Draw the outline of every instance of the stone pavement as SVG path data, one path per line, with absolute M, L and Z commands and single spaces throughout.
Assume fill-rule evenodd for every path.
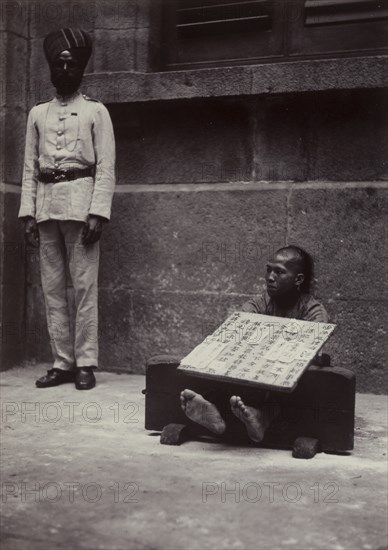
M 157 550 L 162 549 L 350 549 L 379 550 L 387 547 L 387 401 L 385 396 L 357 394 L 355 450 L 352 454 L 340 456 L 321 453 L 309 461 L 292 459 L 290 451 L 235 447 L 208 440 L 187 442 L 180 447 L 161 446 L 157 435 L 144 431 L 144 397 L 141 392 L 145 385 L 144 376 L 97 373 L 98 387 L 88 392 L 77 392 L 71 384 L 48 389 L 35 389 L 34 380 L 45 372 L 46 365 L 14 369 L 1 374 L 2 436 L 2 550 L 111 549 Z

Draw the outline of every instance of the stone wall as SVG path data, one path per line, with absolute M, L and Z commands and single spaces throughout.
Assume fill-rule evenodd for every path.
M 373 72 L 382 60 L 366 65 L 363 82 L 371 81 L 369 88 L 360 84 L 360 75 L 353 69 L 358 60 L 348 60 L 347 71 L 331 62 L 330 77 L 319 82 L 317 67 L 310 71 L 314 78 L 300 79 L 306 65 L 263 67 L 263 78 L 277 78 L 272 91 L 265 87 L 238 92 L 244 82 L 238 68 L 223 69 L 221 81 L 216 69 L 197 70 L 195 75 L 153 73 L 157 65 L 157 17 L 147 2 L 132 3 L 123 17 L 101 12 L 86 26 L 96 37 L 96 47 L 85 85 L 105 100 L 111 113 L 116 134 L 118 184 L 114 200 L 112 220 L 103 236 L 100 278 L 100 331 L 101 369 L 143 373 L 145 360 L 152 354 L 170 352 L 183 355 L 226 318 L 227 314 L 262 289 L 265 263 L 272 250 L 291 242 L 305 247 L 313 254 L 316 266 L 315 294 L 322 299 L 338 329 L 327 347 L 333 363 L 356 370 L 360 391 L 384 392 L 384 354 L 387 320 L 387 270 L 385 221 L 387 214 L 386 109 L 381 80 Z M 27 331 L 17 337 L 26 344 L 25 359 L 50 361 L 36 253 L 28 255 L 25 294 L 28 316 Z M 41 48 L 41 39 L 51 28 L 43 21 L 31 26 L 31 80 L 36 91 L 48 77 Z M 282 73 L 302 71 L 289 90 L 283 88 Z M 256 80 L 260 82 L 260 67 L 254 67 Z M 75 24 L 63 17 L 59 24 Z M 340 84 L 346 72 L 347 84 Z
M 20 199 L 19 195 L 23 161 L 23 152 L 26 122 L 28 109 L 26 97 L 29 74 L 29 30 L 28 17 L 17 17 L 3 4 L 0 18 L 1 32 L 0 69 L 1 95 L 0 117 L 1 123 L 0 146 L 0 197 L 0 311 L 2 331 L 0 362 L 2 368 L 8 368 L 24 359 L 26 354 L 24 342 L 19 336 L 24 325 L 26 301 L 25 266 L 25 252 L 20 233 L 20 224 L 17 218 Z

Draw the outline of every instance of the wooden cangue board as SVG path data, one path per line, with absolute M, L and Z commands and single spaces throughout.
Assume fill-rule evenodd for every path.
M 278 391 L 290 392 L 295 388 L 299 379 L 317 353 L 335 330 L 335 324 L 321 323 L 276 317 L 252 313 L 236 312 L 229 317 L 214 333 L 209 336 L 181 361 L 178 371 L 197 376 L 247 384 Z

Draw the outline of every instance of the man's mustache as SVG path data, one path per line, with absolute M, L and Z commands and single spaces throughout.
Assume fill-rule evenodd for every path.
M 60 75 L 54 73 L 51 77 L 52 84 L 58 89 L 65 91 L 69 90 L 73 91 L 79 87 L 82 81 L 82 75 L 74 75 L 64 74 Z
M 67 73 L 63 73 L 61 74 L 53 74 L 51 77 L 52 81 L 65 82 L 74 82 L 81 81 L 82 79 L 82 75 L 71 75 Z

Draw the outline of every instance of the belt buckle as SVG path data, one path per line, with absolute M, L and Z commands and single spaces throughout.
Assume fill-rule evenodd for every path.
M 57 173 L 53 172 L 54 176 L 54 180 L 56 183 L 62 181 L 64 181 L 66 178 L 66 174 L 65 170 L 59 170 Z

